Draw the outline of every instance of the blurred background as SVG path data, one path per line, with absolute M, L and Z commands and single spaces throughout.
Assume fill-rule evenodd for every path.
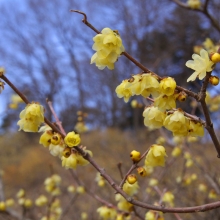
M 0 63 L 6 70 L 6 76 L 32 101 L 40 102 L 46 108 L 46 117 L 53 121 L 53 117 L 50 112 L 46 103 L 46 98 L 53 102 L 54 107 L 66 131 L 72 131 L 77 122 L 77 111 L 82 111 L 88 114 L 85 120 L 90 131 L 83 135 L 83 144 L 93 149 L 101 165 L 107 167 L 106 160 L 110 164 L 109 168 L 113 175 L 116 168 L 117 160 L 127 160 L 130 152 L 134 148 L 143 151 L 152 144 L 159 135 L 158 131 L 148 131 L 143 126 L 143 119 L 142 114 L 144 107 L 136 109 L 132 108 L 130 102 L 126 103 L 121 99 L 117 98 L 115 90 L 122 80 L 142 71 L 124 57 L 120 57 L 113 71 L 107 70 L 98 70 L 95 65 L 90 65 L 90 59 L 94 52 L 92 49 L 94 32 L 81 22 L 82 15 L 71 13 L 69 9 L 76 9 L 87 13 L 88 21 L 100 31 L 106 27 L 119 31 L 126 51 L 148 68 L 161 76 L 173 76 L 178 84 L 194 91 L 199 91 L 200 82 L 186 83 L 186 79 L 192 74 L 191 70 L 185 66 L 186 61 L 190 59 L 193 53 L 193 46 L 202 44 L 206 38 L 211 38 L 215 43 L 219 42 L 220 33 L 215 29 L 207 18 L 201 13 L 181 8 L 169 0 L 141 0 L 119 1 L 115 0 L 77 1 L 70 0 L 66 1 L 56 0 L 51 1 L 39 0 L 0 0 L 0 10 L 1 14 L 0 25 L 1 34 L 0 47 L 1 54 Z M 69 173 L 61 168 L 59 159 L 54 158 L 44 149 L 39 147 L 38 140 L 39 136 L 32 134 L 17 133 L 17 123 L 20 111 L 24 108 L 24 104 L 19 105 L 16 109 L 9 108 L 13 92 L 7 85 L 0 97 L 0 140 L 1 168 L 5 170 L 5 182 L 8 195 L 12 196 L 19 187 L 24 187 L 30 190 L 37 189 L 46 177 L 51 174 L 51 163 L 56 172 L 61 172 L 64 180 L 69 181 Z M 208 9 L 216 20 L 220 21 L 220 7 L 219 0 L 210 0 Z M 215 161 L 216 157 L 213 146 L 209 149 L 213 153 L 208 160 Z M 219 86 L 209 89 L 212 95 L 218 94 Z M 190 113 L 189 100 L 180 107 L 187 109 Z M 200 214 L 199 219 L 208 219 L 206 214 Z M 90 167 L 85 171 L 95 174 L 94 170 Z M 96 219 L 96 214 L 92 214 L 90 219 Z M 187 219 L 197 219 L 187 214 Z M 192 205 L 190 200 L 183 205 Z M 213 210 L 213 216 L 219 217 Z M 170 179 L 163 182 L 165 186 Z M 106 158 L 105 153 L 112 156 Z M 218 114 L 212 116 L 218 119 Z M 124 166 L 130 167 L 130 162 Z M 140 97 L 139 102 L 144 102 Z M 220 71 L 218 66 L 216 73 Z M 213 177 L 217 174 L 213 172 Z M 168 219 L 173 219 L 171 215 Z M 202 198 L 198 197 L 198 201 Z

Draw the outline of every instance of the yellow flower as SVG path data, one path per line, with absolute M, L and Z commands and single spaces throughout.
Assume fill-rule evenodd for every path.
M 200 0 L 188 0 L 187 3 L 188 6 L 192 9 L 199 9 L 201 7 L 201 3 Z
M 70 193 L 74 193 L 75 191 L 76 190 L 74 185 L 70 185 L 69 187 L 68 185 L 67 191 Z
M 25 108 L 20 114 L 20 119 L 17 124 L 19 126 L 20 126 L 19 130 L 23 130 L 26 132 L 37 132 L 40 125 L 40 124 L 44 122 L 44 110 L 43 106 L 40 105 L 36 103 L 30 103 L 32 104 L 28 104 Z
M 171 155 L 174 157 L 178 157 L 182 152 L 182 149 L 179 147 L 175 147 L 172 151 Z
M 158 185 L 158 180 L 154 178 L 151 178 L 149 181 L 149 186 L 153 187 L 154 186 Z
M 172 193 L 168 191 L 169 192 L 164 193 L 163 198 L 162 196 L 162 201 L 167 203 L 171 206 L 175 205 L 174 204 L 174 198 L 175 198 L 173 194 Z
M 115 209 L 104 206 L 100 207 L 97 209 L 97 211 L 102 219 L 105 220 L 112 220 L 116 218 L 117 214 L 116 210 Z
M 75 134 L 75 132 L 71 131 L 73 132 L 69 132 L 66 136 L 64 140 L 64 141 L 69 147 L 73 147 L 79 145 L 81 140 L 79 134 Z
M 10 108 L 15 109 L 17 108 L 19 103 L 23 103 L 23 101 L 19 95 L 15 94 L 14 93 L 11 97 L 11 103 L 9 105 Z
M 17 198 L 21 198 L 25 196 L 25 190 L 24 189 L 20 189 L 16 195 Z
M 164 120 L 166 116 L 166 114 L 165 113 L 160 111 L 157 107 L 151 106 L 149 107 L 148 107 L 144 110 L 143 114 L 144 118 L 144 125 L 150 128 L 150 129 L 154 129 L 161 128 L 163 125 Z
M 126 84 L 125 88 L 129 88 L 133 96 L 134 95 L 141 95 L 146 98 L 147 97 L 151 94 L 154 96 L 158 95 L 159 89 L 159 83 L 157 79 L 154 75 L 148 73 L 145 73 L 141 74 L 133 75 L 131 79 L 128 80 L 129 83 Z
M 189 135 L 194 136 L 200 136 L 200 137 L 204 136 L 204 127 L 201 123 L 190 120 L 189 129 Z
M 133 205 L 130 203 L 126 201 L 126 199 L 119 194 L 118 193 L 115 197 L 115 199 L 118 203 L 117 206 L 119 210 L 125 211 L 127 212 L 131 212 L 133 208 Z
M 200 56 L 197 54 L 193 54 L 192 56 L 193 60 L 190 60 L 186 62 L 186 65 L 187 67 L 192 69 L 196 71 L 187 79 L 187 82 L 192 81 L 193 81 L 198 77 L 201 81 L 204 77 L 205 78 L 207 72 L 211 72 L 213 69 L 214 62 L 210 61 L 208 52 L 206 50 L 202 49 L 200 52 Z
M 174 136 L 187 136 L 189 127 L 189 120 L 188 118 L 184 116 L 183 112 L 181 110 L 177 110 L 172 114 L 169 115 L 165 118 L 164 123 L 165 128 L 171 131 L 172 131 Z
M 24 204 L 25 209 L 26 208 L 30 208 L 33 204 L 31 199 L 25 199 Z
M 35 201 L 36 206 L 43 206 L 47 204 L 48 200 L 46 196 L 42 195 L 40 195 Z
M 85 192 L 85 188 L 83 186 L 79 186 L 76 188 L 76 192 L 80 194 L 86 193 Z
M 6 206 L 5 202 L 1 201 L 0 204 L 0 211 L 6 211 Z
M 211 189 L 208 195 L 208 198 L 211 199 L 216 199 L 217 198 L 217 194 L 213 188 L 212 191 Z
M 102 70 L 103 69 L 107 66 L 109 70 L 110 69 L 114 69 L 114 64 L 120 56 L 122 52 L 126 51 L 125 50 L 121 40 L 120 36 L 117 31 L 114 31 L 109 28 L 105 28 L 100 32 L 102 33 L 97 35 L 93 38 L 94 44 L 92 48 L 93 50 L 98 51 L 92 56 L 91 60 L 91 64 L 95 63 L 98 68 Z
M 154 144 L 154 145 L 151 146 L 149 151 L 146 157 L 145 161 L 145 165 L 148 166 L 164 166 L 165 164 L 165 157 L 167 156 L 166 153 L 165 148 L 163 146 Z
M 203 41 L 203 45 L 205 48 L 209 53 L 216 52 L 216 50 L 215 46 L 213 42 L 210 38 L 206 38 L 204 42 Z
M 164 220 L 163 215 L 163 213 L 162 212 L 148 211 L 145 215 L 145 220 Z
M 132 95 L 131 90 L 128 88 L 126 88 L 126 85 L 129 83 L 127 79 L 125 80 L 123 80 L 121 84 L 117 86 L 115 91 L 118 97 L 120 98 L 124 98 L 124 101 L 127 102 L 128 102 L 130 98 Z
M 56 157 L 57 156 L 61 158 L 63 156 L 63 152 L 65 148 L 64 144 L 60 143 L 62 144 L 56 145 L 50 144 L 49 146 L 49 150 L 51 154 L 52 155 Z
M 8 207 L 12 207 L 13 206 L 15 202 L 14 199 L 7 199 L 5 202 L 6 206 Z
M 66 168 L 67 169 L 71 168 L 75 169 L 77 165 L 77 159 L 76 154 L 72 154 L 67 158 L 63 156 L 62 155 L 61 161 L 62 159 L 62 166 Z
M 77 122 L 74 128 L 78 133 L 83 133 L 87 131 L 88 131 L 88 127 L 86 126 L 84 122 L 79 122 L 81 121 Z
M 133 196 L 133 195 L 137 194 L 139 187 L 138 182 L 136 182 L 133 184 L 131 184 L 126 181 L 123 186 L 123 191 L 129 195 L 129 196 Z
M 207 186 L 205 184 L 201 183 L 200 183 L 198 187 L 198 190 L 202 192 L 206 192 L 207 190 Z
M 173 95 L 176 87 L 176 83 L 174 79 L 170 77 L 169 77 L 162 79 L 160 82 L 160 92 L 168 96 L 169 96 Z
M 53 135 L 52 131 L 50 130 L 46 131 L 41 135 L 39 142 L 41 144 L 45 147 L 49 147 L 49 146 L 51 143 L 51 139 Z
M 161 96 L 160 94 L 157 98 L 156 97 L 154 101 L 154 105 L 156 108 L 157 106 L 159 110 L 162 111 L 169 110 L 175 108 L 176 108 L 176 97 L 173 95 L 169 96 L 161 94 Z

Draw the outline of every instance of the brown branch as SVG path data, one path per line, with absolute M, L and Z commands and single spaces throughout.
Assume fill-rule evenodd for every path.
M 53 107 L 52 102 L 47 99 L 46 100 L 47 102 L 51 112 L 52 112 L 53 115 L 55 119 L 56 123 L 58 126 L 61 132 L 65 135 L 66 135 L 66 133 L 62 125 L 62 123 L 59 119 Z
M 80 148 L 79 147 L 75 147 L 75 148 L 85 159 L 89 161 L 92 166 L 106 179 L 113 189 L 114 189 L 119 193 L 130 203 L 137 206 L 147 209 L 164 212 L 171 213 L 189 213 L 202 212 L 218 208 L 220 207 L 220 201 L 210 203 L 198 206 L 188 207 L 183 207 L 169 208 L 158 206 L 153 205 L 149 204 L 136 200 L 125 193 L 106 172 L 103 168 L 99 167 L 99 166 L 92 158 L 88 153 L 84 151 Z
M 206 0 L 204 5 L 202 9 L 194 9 L 190 8 L 187 4 L 180 2 L 182 1 L 176 0 L 170 0 L 174 2 L 181 7 L 189 10 L 197 11 L 203 14 L 209 19 L 212 24 L 217 30 L 219 33 L 220 31 L 220 26 L 217 20 L 214 19 L 210 14 L 207 9 L 208 7 L 209 0 Z
M 31 103 L 22 92 L 20 92 L 8 78 L 4 75 L 0 76 L 0 78 L 1 78 L 16 92 L 26 104 L 30 104 Z M 45 123 L 49 125 L 52 129 L 58 133 L 64 138 L 65 138 L 65 134 L 60 131 L 56 126 L 45 117 L 44 118 Z
M 137 66 L 145 72 L 147 73 L 151 73 L 155 75 L 157 78 L 161 80 L 163 78 L 161 77 L 152 71 L 147 68 L 139 62 L 129 54 L 127 52 L 123 52 L 122 55 L 123 55 L 127 58 Z M 74 12 L 82 14 L 84 17 L 84 19 L 82 20 L 84 24 L 85 24 L 93 30 L 98 34 L 100 33 L 96 28 L 87 21 L 87 17 L 86 14 L 80 11 L 76 10 L 71 10 L 71 12 Z M 188 95 L 196 99 L 196 100 L 198 99 L 198 95 L 195 93 L 180 86 L 176 86 L 176 89 L 180 91 L 183 91 Z

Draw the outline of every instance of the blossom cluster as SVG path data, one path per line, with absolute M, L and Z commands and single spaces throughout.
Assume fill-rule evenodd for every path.
M 106 67 L 111 70 L 114 69 L 114 64 L 117 60 L 121 53 L 125 51 L 122 41 L 117 31 L 114 31 L 109 28 L 104 28 L 101 32 L 100 34 L 96 35 L 93 39 L 94 43 L 92 48 L 94 49 L 92 50 L 98 51 L 92 56 L 91 60 L 91 64 L 95 63 L 98 68 L 102 70 Z

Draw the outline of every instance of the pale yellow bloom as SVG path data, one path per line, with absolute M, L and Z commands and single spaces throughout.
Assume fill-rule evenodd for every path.
M 150 128 L 150 129 L 154 129 L 161 128 L 163 125 L 164 120 L 166 116 L 166 114 L 165 113 L 160 111 L 157 107 L 151 106 L 149 107 L 148 107 L 144 110 L 143 114 L 144 118 L 144 125 Z
M 206 49 L 209 53 L 216 52 L 216 48 L 213 42 L 210 38 L 206 38 L 204 42 L 203 43 L 204 48 L 205 46 L 205 51 Z
M 100 219 L 107 220 L 114 220 L 116 218 L 117 214 L 116 210 L 115 209 L 104 206 L 100 207 L 97 209 L 97 213 L 98 212 L 100 217 L 102 218 Z
M 157 98 L 156 97 L 154 101 L 154 105 L 156 108 L 157 106 L 159 110 L 162 111 L 170 110 L 171 109 L 176 108 L 176 97 L 173 95 L 169 96 L 161 94 L 161 96 L 160 94 Z
M 42 195 L 40 195 L 35 201 L 35 205 L 38 206 L 43 206 L 47 204 L 48 202 L 48 200 L 46 196 Z
M 187 159 L 185 165 L 187 168 L 191 167 L 193 164 L 193 160 L 191 159 Z
M 121 84 L 115 88 L 117 89 L 115 90 L 118 97 L 120 98 L 124 98 L 124 101 L 127 102 L 128 102 L 131 96 L 132 96 L 132 92 L 131 92 L 130 88 L 126 88 L 127 86 L 125 85 L 129 84 L 128 80 L 126 79 L 127 80 L 123 80 Z
M 158 166 L 164 166 L 165 164 L 165 157 L 167 156 L 166 153 L 165 148 L 163 146 L 154 144 L 154 145 L 151 146 L 149 151 L 146 157 L 145 161 L 145 165 L 148 166 L 153 166 L 151 167 Z
M 20 189 L 16 195 L 17 198 L 21 198 L 25 196 L 25 190 L 24 189 Z
M 166 144 L 166 139 L 164 137 L 160 136 L 156 139 L 156 144 L 163 145 L 165 142 Z
M 169 77 L 162 79 L 160 82 L 160 92 L 168 96 L 169 96 L 173 95 L 176 87 L 176 83 L 174 79 L 170 77 Z
M 71 132 L 69 132 L 64 139 L 64 141 L 69 147 L 73 147 L 79 145 L 81 141 L 79 134 L 75 134 L 75 132 L 73 131 Z
M 207 186 L 205 184 L 201 183 L 200 183 L 198 187 L 198 190 L 202 192 L 206 192 L 207 190 Z
M 190 120 L 189 129 L 189 135 L 194 136 L 200 136 L 200 137 L 204 136 L 204 127 L 201 123 Z
M 126 201 L 126 199 L 119 194 L 116 194 L 115 199 L 118 203 L 117 206 L 119 210 L 122 210 L 128 212 L 132 211 L 133 205 L 130 203 Z
M 154 186 L 158 185 L 158 180 L 154 178 L 151 178 L 149 181 L 149 186 L 153 187 Z
M 78 133 L 84 133 L 84 132 L 88 131 L 88 127 L 86 126 L 84 122 L 77 122 L 74 128 Z
M 172 151 L 171 155 L 174 157 L 176 157 L 180 156 L 181 152 L 182 154 L 182 149 L 179 147 L 175 147 Z
M 24 207 L 27 208 L 33 207 L 32 206 L 33 204 L 31 199 L 25 199 L 24 203 Z
M 132 196 L 136 194 L 137 194 L 139 187 L 138 182 L 136 182 L 133 184 L 131 184 L 126 181 L 123 186 L 123 191 L 130 196 Z
M 128 82 L 125 87 L 130 89 L 132 95 L 141 95 L 146 98 L 147 97 L 151 94 L 154 96 L 158 95 L 159 93 L 159 83 L 156 77 L 153 75 L 149 73 L 145 73 L 141 74 L 133 75 L 131 79 L 128 80 L 129 84 Z
M 6 206 L 8 207 L 12 207 L 13 206 L 15 202 L 14 199 L 7 199 L 5 202 Z
M 41 135 L 39 142 L 41 144 L 45 147 L 49 147 L 49 146 L 51 143 L 51 139 L 53 135 L 52 131 L 50 130 L 46 131 Z
M 75 190 L 75 186 L 71 185 L 69 187 L 68 185 L 67 191 L 71 193 L 74 193 L 76 189 Z
M 200 0 L 188 0 L 187 3 L 188 6 L 192 9 L 199 9 L 201 7 L 201 3 Z
M 162 201 L 167 203 L 172 207 L 174 204 L 174 198 L 175 198 L 173 194 L 172 193 L 168 191 L 169 192 L 164 193 L 163 198 L 162 196 Z
M 165 118 L 164 123 L 165 128 L 171 131 L 172 131 L 174 136 L 186 136 L 188 135 L 189 123 L 189 119 L 183 115 L 185 114 L 180 110 L 178 110 L 173 113 L 169 115 Z
M 206 50 L 202 49 L 200 52 L 200 56 L 197 54 L 193 54 L 192 56 L 193 60 L 190 60 L 186 62 L 186 65 L 187 67 L 192 69 L 196 71 L 187 79 L 187 82 L 192 81 L 193 81 L 198 77 L 201 81 L 204 77 L 205 78 L 207 72 L 211 72 L 213 69 L 213 65 L 215 64 L 211 61 L 210 60 L 208 52 Z
M 0 76 L 3 76 L 5 72 L 5 68 L 0 66 Z
M 6 206 L 5 202 L 1 201 L 0 202 L 0 211 L 6 211 Z
M 49 145 L 49 149 L 50 153 L 54 156 L 57 156 L 61 158 L 63 154 L 63 151 L 65 148 L 64 144 L 55 145 L 51 144 Z
M 92 56 L 91 60 L 91 64 L 95 63 L 98 68 L 102 70 L 106 67 L 108 67 L 108 69 L 114 69 L 114 64 L 117 60 L 119 56 L 120 58 L 121 53 L 125 51 L 122 41 L 119 34 L 118 35 L 117 31 L 113 31 L 109 28 L 104 28 L 101 32 L 101 33 L 97 35 L 93 38 L 94 44 L 92 48 L 94 49 L 92 50 L 98 51 Z
M 72 154 L 67 158 L 63 156 L 62 155 L 61 161 L 62 159 L 62 166 L 66 168 L 67 169 L 71 168 L 75 169 L 77 166 L 77 159 L 76 154 Z
M 85 188 L 83 186 L 79 186 L 76 188 L 76 192 L 80 194 L 86 193 L 85 192 Z
M 208 198 L 211 199 L 216 199 L 217 198 L 217 194 L 213 188 L 212 191 L 211 189 L 208 195 Z
M 40 124 L 44 122 L 44 110 L 43 106 L 40 105 L 36 103 L 30 103 L 32 104 L 28 104 L 25 108 L 20 114 L 20 119 L 17 124 L 19 126 L 20 126 L 19 130 L 23 130 L 26 132 L 37 132 L 40 125 Z

